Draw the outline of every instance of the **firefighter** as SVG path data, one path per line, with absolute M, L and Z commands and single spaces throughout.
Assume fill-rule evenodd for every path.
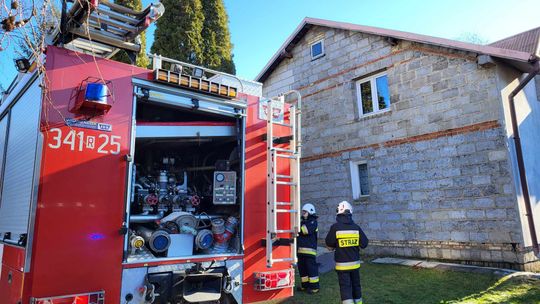
M 362 304 L 362 297 L 359 272 L 360 264 L 359 248 L 365 248 L 368 244 L 368 240 L 362 229 L 352 220 L 353 207 L 348 201 L 343 201 L 338 204 L 337 211 L 336 222 L 331 227 L 325 239 L 325 243 L 330 249 L 335 250 L 334 257 L 336 264 L 335 268 L 338 276 L 342 304 Z
M 318 266 L 316 262 L 317 244 L 317 236 L 318 228 L 316 211 L 314 205 L 307 203 L 302 208 L 302 218 L 301 225 L 297 242 L 298 269 L 301 279 L 301 285 L 297 289 L 300 291 L 306 291 L 310 294 L 318 293 L 319 289 L 319 285 Z

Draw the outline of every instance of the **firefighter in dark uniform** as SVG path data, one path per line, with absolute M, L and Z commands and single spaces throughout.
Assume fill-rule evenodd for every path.
M 336 223 L 331 226 L 325 241 L 328 247 L 335 250 L 334 257 L 336 264 L 335 268 L 338 276 L 342 304 L 362 304 L 362 297 L 359 272 L 360 264 L 359 248 L 365 248 L 368 244 L 368 239 L 363 231 L 352 219 L 353 208 L 347 201 L 343 201 L 338 205 L 337 212 Z
M 316 262 L 317 246 L 317 240 L 318 228 L 316 211 L 314 205 L 308 203 L 303 206 L 302 211 L 302 219 L 299 234 L 297 238 L 297 247 L 298 269 L 301 279 L 301 286 L 296 288 L 300 291 L 306 291 L 310 294 L 318 293 L 319 289 L 319 284 L 318 267 Z

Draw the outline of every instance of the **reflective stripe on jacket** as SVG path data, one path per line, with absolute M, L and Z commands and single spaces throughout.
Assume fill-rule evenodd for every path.
M 307 219 L 302 219 L 299 234 L 297 238 L 297 253 L 300 255 L 306 255 L 315 256 L 316 254 L 318 233 L 318 228 L 317 217 L 313 215 L 309 215 Z
M 338 214 L 336 218 L 338 222 L 331 226 L 329 231 L 325 239 L 326 245 L 331 248 L 335 248 L 334 258 L 336 263 L 336 270 L 344 271 L 356 269 L 360 267 L 360 263 L 359 248 L 365 248 L 368 244 L 368 239 L 364 232 L 352 219 L 352 214 Z
M 304 254 L 316 256 L 317 252 L 317 250 L 312 248 L 300 247 L 298 247 L 298 254 Z
M 355 261 L 351 262 L 336 262 L 336 264 L 335 269 L 344 271 L 357 269 L 360 268 L 360 261 Z

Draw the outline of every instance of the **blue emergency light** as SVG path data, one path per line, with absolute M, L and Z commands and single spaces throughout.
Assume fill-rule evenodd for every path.
M 105 84 L 97 83 L 87 83 L 87 85 L 84 98 L 87 101 L 97 102 L 103 104 L 107 104 L 108 89 L 106 85 Z
M 77 100 L 73 107 L 70 111 L 77 113 L 84 113 L 94 115 L 102 115 L 108 112 L 112 106 L 108 101 L 108 96 L 110 95 L 109 86 L 113 84 L 109 81 L 105 82 L 98 81 L 100 80 L 93 81 L 86 79 L 80 85 L 78 92 Z M 113 87 L 112 91 L 114 91 Z

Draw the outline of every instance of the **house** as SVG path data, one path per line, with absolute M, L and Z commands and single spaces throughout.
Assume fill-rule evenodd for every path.
M 531 81 L 515 96 L 516 122 L 521 138 L 522 153 L 516 152 L 509 95 L 529 73 L 537 75 L 540 28 L 485 46 L 397 31 L 306 17 L 255 79 L 264 84 L 263 94 L 270 97 L 293 88 L 303 95 L 302 201 L 316 204 L 320 221 L 320 237 L 324 237 L 335 218 L 335 207 L 340 200 L 351 200 L 354 205 L 354 218 L 365 230 L 370 239 L 369 254 L 444 260 L 469 264 L 531 270 L 540 268 L 537 249 L 532 240 L 540 231 L 540 158 L 535 156 L 540 150 L 540 84 L 538 79 Z M 519 160 L 523 160 L 529 203 L 524 198 L 519 166 Z

